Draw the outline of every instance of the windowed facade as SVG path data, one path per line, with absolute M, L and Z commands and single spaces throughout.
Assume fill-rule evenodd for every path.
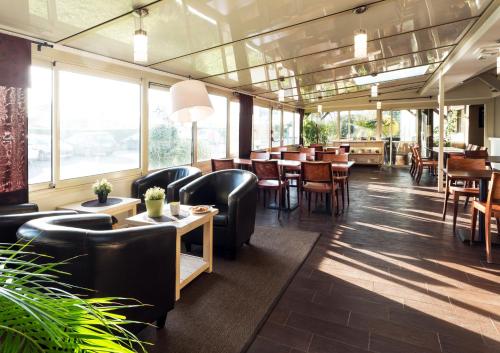
M 282 110 L 280 109 L 272 109 L 272 128 L 271 135 L 272 143 L 272 147 L 281 146 L 282 142 Z M 284 133 L 284 128 L 283 131 Z
M 270 147 L 270 109 L 256 105 L 255 104 L 253 108 L 252 131 L 252 150 L 258 150 L 265 149 Z
M 300 142 L 300 114 L 298 113 L 294 113 L 294 144 L 299 144 Z
M 105 77 L 100 77 L 89 74 L 66 70 L 59 70 L 59 108 L 60 130 L 59 152 L 60 166 L 60 179 L 67 179 L 140 168 L 140 130 L 141 108 L 141 88 L 140 83 Z
M 149 129 L 148 152 L 150 170 L 181 165 L 187 165 L 192 163 L 192 123 L 180 123 L 172 122 L 168 117 L 170 110 L 170 94 L 168 88 L 152 85 L 148 91 L 149 119 L 148 123 Z
M 29 121 L 28 128 L 28 167 L 29 183 L 33 184 L 45 182 L 49 183 L 52 179 L 52 79 L 52 67 L 48 66 L 31 66 L 31 86 L 28 90 L 28 117 Z M 73 153 L 69 147 L 65 146 L 67 154 Z
M 283 113 L 283 145 L 289 145 L 294 144 L 294 113 L 289 111 L 284 110 Z
M 350 138 L 356 140 L 368 140 L 376 138 L 377 128 L 377 116 L 376 111 L 372 110 L 367 110 L 363 111 L 350 111 L 350 130 L 351 134 Z
M 227 113 L 227 99 L 226 97 L 209 94 L 209 97 L 215 111 L 211 116 L 206 119 L 197 122 L 197 161 L 205 161 L 214 158 L 222 158 L 226 157 Z

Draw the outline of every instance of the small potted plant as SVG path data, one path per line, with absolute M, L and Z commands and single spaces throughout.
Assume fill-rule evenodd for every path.
M 147 190 L 144 196 L 148 217 L 161 217 L 163 214 L 163 209 L 165 197 L 165 190 L 159 187 L 152 187 Z
M 93 185 L 93 193 L 97 195 L 99 203 L 106 203 L 107 201 L 108 194 L 112 191 L 112 184 L 105 179 L 103 179 L 96 181 Z

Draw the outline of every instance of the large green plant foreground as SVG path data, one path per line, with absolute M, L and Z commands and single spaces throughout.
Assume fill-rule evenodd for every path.
M 61 273 L 57 268 L 63 263 L 51 263 L 41 264 L 35 259 L 42 256 L 28 252 L 26 247 L 15 245 L 8 247 L 0 246 L 0 353 L 62 352 L 74 352 L 97 353 L 112 352 L 116 353 L 145 352 L 143 345 L 135 336 L 122 326 L 130 321 L 115 313 L 117 309 L 125 307 L 120 302 L 121 298 L 83 299 L 61 289 L 64 285 L 58 282 L 58 277 Z

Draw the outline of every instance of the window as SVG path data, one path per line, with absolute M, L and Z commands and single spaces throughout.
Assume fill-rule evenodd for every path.
M 168 118 L 171 103 L 169 89 L 158 86 L 151 86 L 148 91 L 149 117 L 149 169 L 151 170 L 173 166 L 191 164 L 192 148 L 192 123 L 186 123 L 183 124 L 170 121 Z
M 140 127 L 141 105 L 141 89 L 139 83 L 95 76 L 71 71 L 61 70 L 59 76 L 59 94 L 60 142 L 59 148 L 60 158 L 60 179 L 66 179 L 132 169 L 140 168 Z
M 339 111 L 340 125 L 340 138 L 343 139 L 349 139 L 350 137 L 349 112 L 347 111 L 341 111 L 340 113 Z
M 298 113 L 294 113 L 294 144 L 299 144 L 300 142 L 300 114 Z
M 230 157 L 239 157 L 239 123 L 240 103 L 235 101 L 231 101 L 230 104 Z
M 377 115 L 376 111 L 372 110 L 367 110 L 363 111 L 350 111 L 351 139 L 362 140 L 366 140 L 375 139 L 376 135 L 377 127 Z
M 294 117 L 293 113 L 288 111 L 284 111 L 283 114 L 283 144 L 285 145 L 289 145 L 294 144 Z
M 220 96 L 210 94 L 209 97 L 215 111 L 213 115 L 206 119 L 197 122 L 197 161 L 205 161 L 214 158 L 222 158 L 226 157 L 226 143 L 227 121 L 227 98 Z
M 52 178 L 52 136 L 51 132 L 52 128 L 52 68 L 37 66 L 31 66 L 31 88 L 28 89 L 28 117 L 29 121 L 28 128 L 28 167 L 29 183 L 32 184 L 44 182 L 50 182 Z M 64 146 L 66 153 L 70 153 L 70 147 Z
M 253 124 L 252 133 L 252 149 L 255 150 L 265 149 L 269 147 L 270 133 L 270 109 L 254 105 L 253 110 L 253 119 L 252 126 Z
M 272 147 L 279 146 L 281 146 L 281 142 L 282 138 L 281 133 L 281 127 L 282 122 L 281 121 L 282 113 L 281 109 L 272 109 L 272 128 L 271 135 L 272 143 Z
M 338 124 L 337 126 L 338 118 L 337 120 L 338 113 L 336 112 L 328 112 L 325 117 L 324 115 L 323 122 L 329 142 L 330 141 L 339 139 L 338 138 Z

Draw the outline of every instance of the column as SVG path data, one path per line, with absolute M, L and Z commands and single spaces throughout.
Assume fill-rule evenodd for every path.
M 444 99 L 444 84 L 443 75 L 444 74 L 440 73 L 439 80 L 439 142 L 438 165 L 438 192 L 443 192 L 443 176 L 444 154 L 444 106 L 445 108 Z

